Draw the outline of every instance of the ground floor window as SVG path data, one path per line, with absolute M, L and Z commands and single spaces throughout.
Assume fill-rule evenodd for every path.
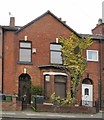
M 61 98 L 65 98 L 66 96 L 66 85 L 67 77 L 65 76 L 56 75 L 54 79 L 54 87 L 56 95 L 56 96 L 60 96 Z
M 44 76 L 45 80 L 45 86 L 44 84 L 45 88 L 45 92 L 44 90 L 45 95 L 45 99 L 49 99 L 51 94 L 49 93 L 51 93 L 50 88 L 51 87 L 50 82 L 50 75 L 46 75 Z
M 44 81 L 45 85 L 44 83 L 45 91 L 45 98 L 48 99 L 49 99 L 52 93 L 52 91 L 50 90 L 54 89 L 53 93 L 54 91 L 56 95 L 56 96 L 60 96 L 61 98 L 65 98 L 66 96 L 66 90 L 67 86 L 66 88 L 67 84 L 67 76 L 61 75 L 58 74 L 58 76 L 55 72 L 54 75 L 55 76 L 51 78 L 51 75 L 46 75 L 44 76 L 45 80 L 44 78 L 45 82 Z

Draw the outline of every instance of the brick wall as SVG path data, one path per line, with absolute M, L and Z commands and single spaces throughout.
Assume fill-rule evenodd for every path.
M 98 86 L 100 82 L 101 79 L 101 90 L 100 88 L 101 92 L 101 100 L 104 101 L 104 86 L 103 88 L 104 84 L 104 41 L 103 43 L 104 40 L 100 39 L 99 42 L 100 40 L 99 44 L 100 42 L 99 47 L 99 60 L 102 59 L 100 60 L 102 61 L 98 61 L 102 63 L 99 63 L 99 68 L 101 68 L 95 71 L 99 71 L 99 73 L 95 75 L 97 76 L 99 74 L 98 82 L 96 82 L 95 87 L 95 88 L 98 87 Z M 97 24 L 96 26 L 92 31 L 93 34 L 96 35 L 100 35 L 98 34 L 103 35 L 104 35 L 104 23 L 99 23 L 101 24 Z M 96 99 L 98 96 L 98 92 L 96 91 L 94 92 Z M 90 66 L 91 70 L 93 70 L 92 67 L 91 68 Z M 104 106 L 102 103 L 103 107 L 104 107 Z M 97 92 L 97 97 L 96 95 Z
M 88 61 L 87 62 L 85 71 L 82 77 L 82 79 L 80 83 L 80 87 L 78 88 L 80 88 L 78 92 L 77 91 L 78 100 L 79 102 L 82 98 L 82 82 L 86 77 L 87 79 L 87 74 L 89 74 L 89 79 L 91 79 L 93 83 L 93 100 L 95 105 L 95 101 L 98 100 L 98 84 L 100 77 L 100 67 L 99 69 L 100 65 L 100 63 L 99 65 L 100 60 L 99 58 L 98 62 Z M 98 55 L 100 59 L 100 50 L 99 40 L 97 41 L 98 40 L 94 40 L 92 45 L 87 49 L 90 50 L 98 50 Z M 87 55 L 86 49 L 83 53 L 83 55 L 86 59 Z
M 98 98 L 98 83 L 100 76 L 99 72 L 100 74 L 100 67 L 99 69 L 100 65 L 99 67 L 100 63 L 99 65 L 100 61 L 100 48 L 99 41 L 94 41 L 93 45 L 92 45 L 87 49 L 90 50 L 98 50 L 98 57 L 99 57 L 97 62 L 93 62 L 89 61 L 91 62 L 87 61 L 87 64 L 85 76 L 87 77 L 87 73 L 89 73 L 89 77 L 93 82 L 93 92 L 94 96 L 93 94 L 94 100 L 95 102 Z
M 68 113 L 90 113 L 91 114 L 96 113 L 96 108 L 87 107 L 83 106 L 77 106 L 79 107 L 75 106 L 62 106 L 57 108 L 53 105 L 47 105 L 41 104 L 37 104 L 37 110 L 39 110 L 43 112 L 55 112 Z
M 16 55 L 15 51 L 15 47 L 14 45 L 15 41 L 14 36 L 14 32 L 10 31 L 9 33 L 9 31 L 5 31 L 4 42 L 4 59 L 3 63 L 4 61 L 4 65 L 3 72 L 4 70 L 3 75 L 4 75 L 3 77 L 4 81 L 3 79 L 3 85 L 4 91 L 2 91 L 6 94 L 15 94 L 15 87 L 16 89 L 15 84 L 15 63 L 16 65 L 15 60 L 15 53 Z
M 22 109 L 22 105 L 20 104 L 23 104 L 19 101 L 16 101 L 16 100 L 15 96 L 13 99 L 12 97 L 12 101 L 3 101 L 2 104 L 2 110 L 7 111 L 21 111 Z
M 103 24 L 98 25 L 93 29 L 92 30 L 92 31 L 93 34 L 97 34 L 100 35 L 98 34 L 102 35 L 100 34 L 104 35 L 104 23 L 101 23 Z
M 102 42 L 102 54 L 101 58 L 102 56 L 102 62 L 101 67 L 102 75 L 101 73 L 102 77 L 101 75 L 102 79 L 101 84 L 102 85 L 101 89 L 102 97 L 103 102 L 104 100 L 104 42 Z M 103 106 L 104 108 L 104 103 Z

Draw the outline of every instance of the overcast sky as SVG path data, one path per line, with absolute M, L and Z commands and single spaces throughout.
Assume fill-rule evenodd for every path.
M 44 13 L 48 10 L 49 10 L 55 15 L 59 18 L 62 18 L 63 21 L 66 21 L 66 24 L 79 33 L 87 33 L 85 34 L 91 33 L 91 29 L 93 29 L 96 25 L 98 23 L 98 19 L 101 18 L 102 18 L 102 3 L 104 0 L 1 0 L 0 3 L 0 25 L 9 25 L 9 12 L 11 12 L 11 13 L 15 18 L 16 25 L 21 26 L 22 26 L 30 22 Z

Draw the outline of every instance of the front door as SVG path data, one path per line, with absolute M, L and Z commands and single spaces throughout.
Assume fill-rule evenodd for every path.
M 93 85 L 87 84 L 82 84 L 82 105 L 86 106 L 90 106 L 91 108 L 93 105 Z
M 30 76 L 27 74 L 22 74 L 21 76 L 20 74 L 19 81 L 19 95 L 18 93 L 19 100 L 20 100 L 26 104 L 30 104 L 31 100 L 31 91 L 30 93 L 31 85 Z

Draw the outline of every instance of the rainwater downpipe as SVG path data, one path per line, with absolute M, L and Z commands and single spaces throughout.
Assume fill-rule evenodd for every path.
M 99 90 L 99 108 L 101 111 L 102 101 L 101 97 L 102 93 L 101 95 L 102 91 L 101 93 L 102 89 L 102 85 L 101 87 L 102 79 L 102 45 L 103 43 L 101 38 L 100 40 L 100 62 L 99 60 L 100 72 L 99 70 L 100 74 L 100 77 L 98 85 L 100 86 L 98 86 Z

